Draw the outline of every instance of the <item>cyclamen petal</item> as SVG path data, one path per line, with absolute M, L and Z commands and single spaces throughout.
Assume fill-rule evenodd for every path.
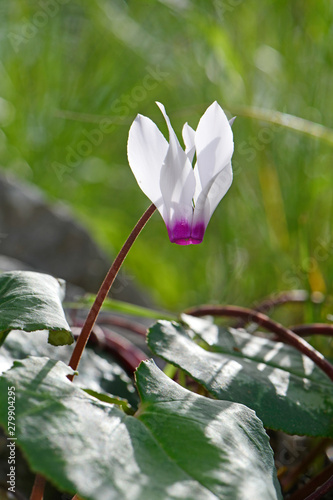
M 161 203 L 162 199 L 161 191 L 159 186 L 160 180 L 160 175 L 163 162 L 169 147 L 168 143 L 163 135 L 152 120 L 142 115 L 137 115 L 129 131 L 128 144 L 128 160 L 132 171 L 141 189 L 146 195 L 156 206 Z
M 187 155 L 191 163 L 192 163 L 195 152 L 195 133 L 194 129 L 187 124 L 189 123 L 185 123 L 183 127 L 182 134 L 185 146 L 185 152 Z
M 202 223 L 206 228 L 210 219 L 217 206 L 232 184 L 233 176 L 231 162 L 207 184 L 205 188 L 200 194 L 195 207 L 193 222 L 193 227 L 201 227 Z
M 232 130 L 228 120 L 224 112 L 217 102 L 215 101 L 206 111 L 199 121 L 195 136 L 195 142 L 197 157 L 197 166 L 199 173 L 201 183 L 203 188 L 231 161 L 234 147 Z
M 192 205 L 192 201 L 195 189 L 195 182 L 193 170 L 190 162 L 186 154 L 180 145 L 169 119 L 162 104 L 157 103 L 166 121 L 168 128 L 170 137 L 168 150 L 164 160 L 160 174 L 160 187 L 166 215 L 162 217 L 167 225 L 170 241 L 178 243 L 178 240 L 190 238 L 193 212 Z
M 231 128 L 233 120 L 229 121 L 216 100 L 206 111 L 200 120 L 196 132 L 186 123 L 182 131 L 185 147 L 185 152 L 180 144 L 162 104 L 157 103 L 166 121 L 169 133 L 169 144 L 151 120 L 138 114 L 130 129 L 128 144 L 128 158 L 130 166 L 141 189 L 157 207 L 166 224 L 170 241 L 182 245 L 201 243 L 208 223 L 218 204 L 228 190 L 232 182 L 231 158 L 233 153 L 233 136 Z M 196 153 L 197 164 L 193 168 L 191 163 Z

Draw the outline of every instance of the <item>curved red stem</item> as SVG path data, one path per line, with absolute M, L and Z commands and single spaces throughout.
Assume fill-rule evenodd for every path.
M 293 346 L 303 354 L 307 356 L 323 371 L 327 374 L 329 378 L 333 381 L 333 366 L 324 358 L 325 357 L 303 339 L 289 329 L 284 327 L 280 324 L 272 320 L 267 316 L 259 312 L 246 308 L 235 306 L 221 306 L 205 305 L 187 310 L 186 313 L 195 316 L 206 316 L 204 315 L 221 316 L 239 318 L 246 320 L 246 322 L 254 322 L 268 330 L 277 334 L 281 340 Z
M 75 346 L 70 360 L 69 365 L 73 370 L 77 370 L 82 353 L 86 345 L 103 303 L 118 273 L 121 266 L 134 242 L 149 219 L 155 211 L 156 207 L 153 203 L 146 211 L 137 223 L 124 244 L 109 270 L 101 286 L 94 302 L 89 312 L 79 337 Z M 73 380 L 74 375 L 68 375 L 69 380 Z
M 289 500 L 318 500 L 322 498 L 328 492 L 332 491 L 333 485 L 333 464 L 330 465 L 293 494 L 289 498 Z
M 331 324 L 319 323 L 314 323 L 312 324 L 305 324 L 293 326 L 290 327 L 291 330 L 298 335 L 302 336 L 319 335 L 329 336 L 333 336 L 333 325 Z
M 107 325 L 116 326 L 123 329 L 132 331 L 133 332 L 144 337 L 146 336 L 147 332 L 147 328 L 143 325 L 120 316 L 113 316 L 109 315 L 100 317 L 99 322 L 100 325 Z

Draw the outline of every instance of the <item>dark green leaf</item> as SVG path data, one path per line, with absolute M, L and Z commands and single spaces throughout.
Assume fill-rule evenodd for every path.
M 74 339 L 64 313 L 61 302 L 64 297 L 64 282 L 49 275 L 27 271 L 12 271 L 0 274 L 0 345 L 11 330 L 24 330 L 28 332 L 43 330 L 48 330 L 49 333 L 48 342 L 53 345 L 61 345 L 73 343 Z
M 292 434 L 333 437 L 333 385 L 327 376 L 315 366 L 313 362 L 290 346 L 251 335 L 242 330 L 220 328 L 206 320 L 185 316 L 185 320 L 192 326 L 186 329 L 182 325 L 161 320 L 149 330 L 148 343 L 153 352 L 169 362 L 181 368 L 203 386 L 218 399 L 232 401 L 244 404 L 255 411 L 266 427 L 283 431 Z M 203 346 L 199 346 L 194 339 L 198 340 Z
M 137 383 L 142 402 L 136 416 L 128 416 L 116 406 L 98 401 L 70 383 L 66 377 L 71 370 L 61 362 L 52 361 L 46 358 L 30 358 L 18 362 L 0 378 L 0 421 L 5 427 L 7 423 L 7 386 L 14 386 L 16 391 L 17 440 L 33 470 L 38 471 L 64 491 L 74 492 L 89 500 L 195 500 L 212 500 L 229 498 L 234 500 L 273 499 L 281 498 L 269 442 L 261 423 L 252 410 L 238 404 L 208 399 L 183 389 L 161 372 L 152 361 L 142 363 L 137 371 Z

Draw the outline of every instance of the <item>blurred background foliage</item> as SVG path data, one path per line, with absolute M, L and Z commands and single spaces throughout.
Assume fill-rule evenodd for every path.
M 166 135 L 166 127 L 154 100 L 164 103 L 178 137 L 185 121 L 195 128 L 202 113 L 212 101 L 217 100 L 230 117 L 238 115 L 233 127 L 235 144 L 233 185 L 211 219 L 202 245 L 184 247 L 171 244 L 159 214 L 155 214 L 125 262 L 125 271 L 149 292 L 157 305 L 178 311 L 187 306 L 211 302 L 247 305 L 268 294 L 286 289 L 303 288 L 311 292 L 332 293 L 333 263 L 333 242 L 331 228 L 333 209 L 332 169 L 333 125 L 333 3 L 325 0 L 292 1 L 222 0 L 39 0 L 2 0 L 0 6 L 0 164 L 16 175 L 41 187 L 51 201 L 64 200 L 110 256 L 116 253 L 149 202 L 138 187 L 127 162 L 126 145 L 129 127 L 138 112 L 153 119 Z M 260 114 L 260 110 L 276 110 L 322 125 L 318 127 L 278 115 L 284 125 L 277 125 L 274 113 Z

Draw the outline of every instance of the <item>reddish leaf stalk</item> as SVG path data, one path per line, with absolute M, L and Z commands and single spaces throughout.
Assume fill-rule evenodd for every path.
M 268 314 L 271 310 L 276 308 L 276 307 L 291 303 L 303 303 L 309 299 L 309 294 L 304 290 L 289 290 L 291 291 L 286 291 L 273 295 L 271 295 L 264 299 L 259 303 L 252 306 L 252 309 L 256 311 L 261 313 Z M 238 322 L 237 328 L 241 328 L 245 324 L 243 319 Z
M 308 293 L 304 290 L 290 290 L 292 291 L 287 291 L 276 294 L 277 295 L 270 296 L 263 300 L 252 309 L 256 310 L 258 312 L 266 313 L 277 306 L 284 305 L 290 303 L 304 303 L 309 298 Z
M 133 375 L 136 369 L 142 361 L 147 360 L 147 355 L 127 339 L 123 337 L 115 332 L 104 330 L 106 342 L 109 351 L 115 356 L 116 356 L 125 369 L 131 374 Z
M 325 469 L 290 496 L 288 500 L 318 500 L 322 498 L 325 494 L 332 491 L 333 485 L 333 463 Z
M 45 478 L 38 474 L 35 477 L 35 479 L 32 491 L 30 496 L 30 500 L 43 500 L 45 486 L 46 482 Z
M 319 323 L 312 323 L 314 324 L 310 324 L 298 325 L 290 327 L 291 330 L 298 335 L 302 336 L 320 335 L 329 336 L 333 336 L 333 325 L 331 324 Z
M 315 349 L 303 339 L 289 329 L 284 327 L 280 324 L 272 320 L 267 316 L 253 310 L 236 306 L 215 306 L 207 305 L 189 309 L 185 313 L 195 316 L 203 316 L 207 315 L 240 318 L 244 319 L 247 322 L 254 322 L 268 330 L 277 334 L 280 339 L 286 343 L 293 346 L 303 354 L 309 357 L 319 368 L 326 373 L 329 378 L 333 381 L 333 366 L 326 360 L 322 354 Z
M 77 370 L 82 353 L 86 345 L 103 303 L 118 273 L 121 266 L 134 242 L 147 222 L 155 211 L 156 207 L 153 203 L 142 216 L 130 234 L 109 270 L 101 286 L 94 302 L 89 312 L 79 337 L 77 341 L 70 360 L 69 365 L 73 370 Z M 69 380 L 73 380 L 74 375 L 68 375 Z
M 123 329 L 128 330 L 141 336 L 145 337 L 147 332 L 147 328 L 141 324 L 138 323 L 119 316 L 113 316 L 110 315 L 106 316 L 102 316 L 99 320 L 99 325 L 107 325 L 116 326 Z M 333 332 L 333 325 L 332 330 Z
M 319 455 L 323 453 L 331 441 L 329 438 L 325 438 L 316 445 L 305 457 L 300 464 L 292 468 L 280 479 L 280 483 L 283 490 L 285 492 L 289 491 L 296 482 L 300 475 L 305 473 L 308 469 L 310 465 Z

